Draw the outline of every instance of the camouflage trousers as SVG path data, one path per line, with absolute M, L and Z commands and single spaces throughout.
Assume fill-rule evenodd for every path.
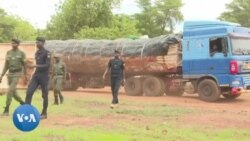
M 14 97 L 14 99 L 20 103 L 23 102 L 23 101 L 19 95 L 18 94 L 16 88 L 17 84 L 19 80 L 20 76 L 8 76 L 8 86 L 9 84 L 8 92 L 6 98 L 6 105 L 10 105 L 12 100 L 12 97 Z

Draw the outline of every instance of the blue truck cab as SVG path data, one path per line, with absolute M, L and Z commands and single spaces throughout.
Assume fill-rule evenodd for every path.
M 183 78 L 189 81 L 193 85 L 195 92 L 197 92 L 202 100 L 209 101 L 215 101 L 219 99 L 221 95 L 229 99 L 233 99 L 239 96 L 247 90 L 250 89 L 250 29 L 242 27 L 238 24 L 220 21 L 188 21 L 184 23 L 182 46 L 183 53 L 182 54 L 183 64 L 182 68 L 183 74 Z

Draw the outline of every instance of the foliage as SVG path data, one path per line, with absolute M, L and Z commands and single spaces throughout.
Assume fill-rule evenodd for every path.
M 37 34 L 36 35 L 37 31 L 35 29 L 30 23 L 19 18 L 14 19 L 16 20 L 16 22 L 14 30 L 14 37 L 15 37 L 22 40 L 34 40 Z
M 58 11 L 56 15 L 52 17 L 52 19 L 49 23 L 47 27 L 47 36 L 51 39 L 66 39 L 73 38 L 75 33 L 79 32 L 82 28 L 93 28 L 106 27 L 110 26 L 110 22 L 112 18 L 112 7 L 117 5 L 119 4 L 119 0 L 65 0 L 65 2 L 60 6 Z
M 7 15 L 7 13 L 2 9 L 0 9 L 0 36 L 0 42 L 8 42 L 13 38 L 17 38 L 21 40 L 33 40 L 36 35 L 36 31 L 34 27 L 28 22 L 18 17 Z
M 125 15 L 117 15 L 113 16 L 110 27 L 102 27 L 92 28 L 86 27 L 82 28 L 79 32 L 75 34 L 75 38 L 83 38 L 100 39 L 111 39 L 122 38 L 126 38 L 132 35 L 139 35 L 135 26 L 136 26 L 136 21 L 130 17 Z
M 223 12 L 220 16 L 219 19 L 228 21 L 233 22 L 239 23 L 243 26 L 248 27 L 250 27 L 250 0 L 233 0 L 231 3 L 227 4 L 226 3 L 226 7 L 227 11 Z
M 174 0 L 176 1 L 170 0 L 156 0 L 152 2 L 151 0 L 138 0 L 137 2 L 139 7 L 141 8 L 142 12 L 135 15 L 135 16 L 138 21 L 137 27 L 140 33 L 153 37 L 168 33 L 172 33 L 174 31 L 174 27 L 175 25 L 183 20 L 183 16 L 180 10 L 181 6 L 183 5 L 181 0 Z

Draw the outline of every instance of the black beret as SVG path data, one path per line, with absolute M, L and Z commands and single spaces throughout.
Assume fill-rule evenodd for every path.
M 19 40 L 15 38 L 14 37 L 11 41 L 17 44 L 20 44 L 20 40 Z
M 45 38 L 43 37 L 37 37 L 36 40 L 37 41 L 43 42 L 44 43 L 45 42 Z

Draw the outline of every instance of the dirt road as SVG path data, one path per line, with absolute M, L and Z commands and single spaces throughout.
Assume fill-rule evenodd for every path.
M 212 103 L 205 102 L 200 100 L 197 95 L 190 95 L 184 94 L 183 96 L 179 97 L 170 96 L 154 97 L 131 96 L 127 96 L 124 94 L 124 90 L 121 90 L 120 95 L 120 100 L 129 101 L 133 104 L 133 101 L 140 102 L 148 103 L 149 104 L 160 103 L 164 105 L 177 106 L 198 109 L 205 112 L 198 113 L 191 115 L 180 117 L 179 122 L 183 122 L 183 126 L 190 126 L 202 124 L 218 128 L 239 128 L 250 129 L 250 94 L 245 94 L 234 100 L 227 100 L 222 97 L 218 102 Z M 92 97 L 102 97 L 106 99 L 111 99 L 110 91 L 108 87 L 104 89 L 80 89 L 74 92 L 64 92 L 65 95 L 70 96 L 86 99 Z M 121 101 L 121 106 L 123 106 Z
M 234 100 L 228 100 L 222 97 L 219 101 L 213 103 L 205 102 L 200 100 L 197 94 L 191 95 L 193 94 L 183 94 L 185 95 L 179 97 L 171 96 L 152 97 L 138 96 L 126 96 L 123 89 L 120 92 L 120 97 L 121 101 L 122 99 L 134 101 L 142 101 L 146 102 L 159 103 L 171 105 L 176 105 L 188 107 L 205 108 L 205 109 L 216 110 L 237 111 L 241 110 L 250 112 L 250 93 L 243 94 L 238 98 Z M 104 88 L 106 89 L 78 89 L 78 91 L 72 92 L 64 92 L 68 95 L 81 97 L 92 96 L 111 97 L 109 88 Z

